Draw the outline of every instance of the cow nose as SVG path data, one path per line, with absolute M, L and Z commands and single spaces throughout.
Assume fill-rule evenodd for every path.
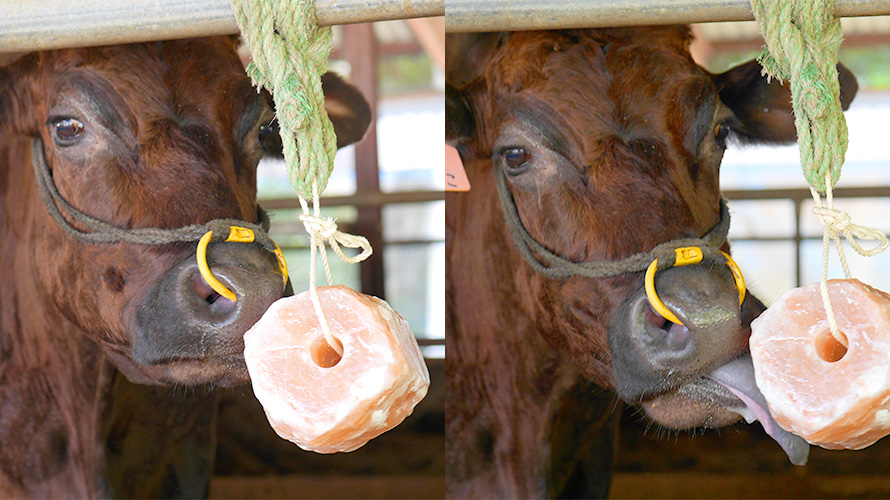
M 207 253 L 207 261 L 213 276 L 235 295 L 235 300 L 224 297 L 207 283 L 197 266 L 186 265 L 183 269 L 185 276 L 177 292 L 184 296 L 179 299 L 186 303 L 189 309 L 200 314 L 202 320 L 219 327 L 227 325 L 233 322 L 245 327 L 242 332 L 237 328 L 227 328 L 222 331 L 238 337 L 258 320 L 272 302 L 282 296 L 285 286 L 284 278 L 272 254 L 255 245 L 246 245 L 242 243 L 222 243 L 213 245 Z
M 678 318 L 682 324 L 673 323 L 657 313 L 650 305 L 644 289 L 637 290 L 616 312 L 609 330 L 609 339 L 618 394 L 628 400 L 637 399 L 644 395 L 669 390 L 689 379 L 699 377 L 713 368 L 746 351 L 749 323 L 757 308 L 753 307 L 754 297 L 750 298 L 749 307 L 739 307 L 737 287 L 727 266 L 698 265 L 672 268 L 659 272 L 655 278 L 661 300 Z
M 138 363 L 155 364 L 181 359 L 204 359 L 210 357 L 239 358 L 243 351 L 243 333 L 258 320 L 271 304 L 283 295 L 285 288 L 282 275 L 275 256 L 257 244 L 231 243 L 216 243 L 207 249 L 207 262 L 215 278 L 236 295 L 236 301 L 225 298 L 211 288 L 202 278 L 194 255 L 189 256 L 171 269 L 150 289 L 137 314 L 137 327 L 133 342 L 132 356 Z

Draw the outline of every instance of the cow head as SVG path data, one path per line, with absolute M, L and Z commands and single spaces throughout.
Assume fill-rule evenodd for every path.
M 47 162 L 62 197 L 82 212 L 121 228 L 174 228 L 226 218 L 257 222 L 256 169 L 266 143 L 277 142 L 269 96 L 253 88 L 236 53 L 236 38 L 214 38 L 32 53 L 0 71 L 0 130 L 24 143 L 41 137 Z M 194 242 L 153 246 L 128 243 L 92 245 L 73 239 L 49 218 L 33 186 L 27 184 L 26 228 L 18 244 L 33 254 L 33 277 L 49 301 L 71 322 L 105 347 L 114 362 L 132 381 L 144 383 L 215 383 L 226 385 L 246 382 L 242 335 L 282 293 L 285 286 L 274 256 L 257 245 L 237 243 L 211 244 L 207 254 L 212 274 L 237 295 L 236 302 L 217 295 L 202 279 L 197 269 Z M 324 88 L 340 146 L 360 139 L 370 120 L 369 108 L 360 94 L 337 77 L 326 77 Z
M 457 147 L 469 171 L 478 172 L 473 189 L 485 190 L 493 165 L 502 170 L 522 221 L 531 236 L 552 252 L 574 262 L 619 260 L 673 239 L 702 237 L 720 220 L 719 166 L 728 141 L 734 137 L 742 141 L 781 142 L 795 139 L 789 91 L 777 82 L 767 83 L 755 61 L 715 76 L 695 64 L 689 53 L 690 33 L 686 27 L 647 28 L 483 34 L 449 38 L 446 137 Z M 549 279 L 536 272 L 513 250 L 499 257 L 508 280 L 501 289 L 511 290 L 510 306 L 522 309 L 546 341 L 592 380 L 615 389 L 624 400 L 642 405 L 658 423 L 674 428 L 724 425 L 740 418 L 726 407 L 737 406 L 738 399 L 706 375 L 746 351 L 750 323 L 764 308 L 750 293 L 740 307 L 739 294 L 727 265 L 679 266 L 656 274 L 656 288 L 665 303 L 683 322 L 683 326 L 670 323 L 651 308 L 642 289 L 642 273 L 603 279 L 582 278 Z M 857 87 L 852 75 L 842 68 L 843 102 L 848 105 Z M 489 240 L 510 238 L 501 221 L 488 228 Z M 495 197 L 493 190 L 474 196 Z

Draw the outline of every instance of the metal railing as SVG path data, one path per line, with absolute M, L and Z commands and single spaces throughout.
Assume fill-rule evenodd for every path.
M 466 31 L 527 30 L 679 24 L 722 21 L 742 21 L 754 19 L 749 0 L 570 0 L 555 2 L 535 0 L 447 0 L 446 11 L 446 30 L 451 32 Z M 870 16 L 890 14 L 890 0 L 836 0 L 836 17 Z
M 217 35 L 237 34 L 239 30 L 234 15 L 230 0 L 85 0 L 74 2 L 63 0 L 0 0 L 0 53 L 10 53 L 78 46 L 93 46 Z M 424 17 L 445 15 L 445 0 L 314 0 L 318 23 L 323 26 Z

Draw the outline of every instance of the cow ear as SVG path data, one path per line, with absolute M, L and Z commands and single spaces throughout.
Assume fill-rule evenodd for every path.
M 359 90 L 334 73 L 328 72 L 321 76 L 322 86 L 325 97 L 325 108 L 334 128 L 337 139 L 338 148 L 357 142 L 362 139 L 371 121 L 371 108 Z
M 37 69 L 39 65 L 39 53 L 31 53 L 23 56 L 17 56 L 8 60 L 6 65 L 0 67 L 0 127 L 11 126 L 15 132 L 32 136 L 39 135 L 43 120 L 34 111 L 34 90 L 37 85 Z
M 762 70 L 756 59 L 732 68 L 724 73 L 712 76 L 721 100 L 731 109 L 743 125 L 734 130 L 744 142 L 783 143 L 797 140 L 791 101 L 791 93 L 787 82 L 781 84 L 775 79 L 769 80 L 761 74 Z M 847 110 L 858 89 L 856 78 L 851 71 L 841 64 L 837 64 L 837 68 L 840 87 L 840 98 L 843 110 Z
M 462 88 L 481 75 L 482 71 L 489 67 L 491 61 L 497 51 L 507 40 L 508 33 L 446 33 L 446 82 L 457 88 Z
M 446 85 L 446 131 L 445 129 L 446 143 L 452 146 L 458 147 L 473 135 L 475 127 L 474 117 L 468 101 L 463 93 L 450 85 Z
M 329 72 L 322 75 L 322 85 L 325 98 L 325 109 L 332 123 L 336 137 L 337 149 L 361 140 L 370 123 L 371 117 L 370 106 L 358 90 L 335 74 Z M 267 128 L 267 133 L 262 135 L 262 147 L 266 154 L 272 157 L 283 158 L 282 147 L 277 118 Z M 262 92 L 271 108 L 275 108 L 273 96 L 263 88 Z

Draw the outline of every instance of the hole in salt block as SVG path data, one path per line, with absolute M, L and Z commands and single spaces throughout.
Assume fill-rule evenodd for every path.
M 824 361 L 832 363 L 841 360 L 847 352 L 847 347 L 837 340 L 830 331 L 826 331 L 818 335 L 815 341 L 816 355 Z M 846 342 L 847 337 L 841 332 L 840 333 Z
M 318 337 L 312 344 L 310 348 L 313 361 L 320 367 L 325 368 L 329 368 L 338 364 L 342 357 L 335 348 L 328 344 L 328 343 L 324 337 Z M 334 342 L 336 343 L 338 348 L 342 351 L 342 344 L 338 339 L 334 338 Z

